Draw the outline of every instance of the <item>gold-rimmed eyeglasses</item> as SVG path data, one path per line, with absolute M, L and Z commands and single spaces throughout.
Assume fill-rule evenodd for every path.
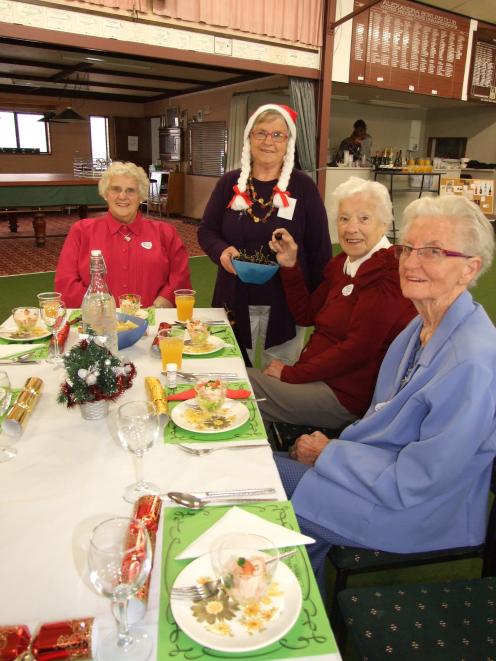
M 288 134 L 284 132 L 278 131 L 273 131 L 271 132 L 263 130 L 255 130 L 250 133 L 254 140 L 259 141 L 264 141 L 270 136 L 274 143 L 280 143 L 285 142 L 288 138 Z
M 428 246 L 416 248 L 406 245 L 398 244 L 394 246 L 394 252 L 396 259 L 405 259 L 410 256 L 415 250 L 420 261 L 438 261 L 446 257 L 457 257 L 469 259 L 473 256 L 455 251 L 450 251 L 434 246 Z

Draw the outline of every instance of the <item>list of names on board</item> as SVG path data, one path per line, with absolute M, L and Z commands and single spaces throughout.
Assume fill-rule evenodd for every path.
M 483 30 L 476 31 L 475 38 L 475 44 L 473 54 L 473 62 L 471 74 L 471 82 L 469 96 L 474 99 L 496 103 L 496 30 Z
M 453 98 L 461 98 L 470 23 L 466 18 L 404 0 L 384 0 L 354 18 L 350 70 L 350 82 L 361 83 L 392 89 Z M 366 4 L 365 0 L 355 0 L 355 11 Z

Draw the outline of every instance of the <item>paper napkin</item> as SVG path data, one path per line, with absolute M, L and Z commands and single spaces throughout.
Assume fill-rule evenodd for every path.
M 278 547 L 288 547 L 314 543 L 315 539 L 270 522 L 256 515 L 237 507 L 233 506 L 227 513 L 175 558 L 180 559 L 194 558 L 209 552 L 213 542 L 219 537 L 225 534 L 240 532 L 260 535 L 269 539 Z
M 226 396 L 230 399 L 247 399 L 251 396 L 251 392 L 249 390 L 241 389 L 227 389 Z M 196 392 L 193 388 L 188 390 L 187 390 L 170 395 L 167 396 L 167 400 L 187 400 L 196 397 Z
M 6 359 L 10 356 L 14 356 L 17 355 L 40 348 L 39 345 L 28 344 L 20 343 L 11 343 L 13 344 L 0 345 L 0 359 Z

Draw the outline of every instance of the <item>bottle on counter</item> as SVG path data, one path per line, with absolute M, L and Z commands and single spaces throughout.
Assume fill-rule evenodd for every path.
M 394 163 L 394 167 L 400 168 L 401 166 L 402 168 L 402 150 L 400 149 L 396 154 L 395 160 Z
M 92 250 L 90 257 L 90 284 L 82 302 L 82 315 L 83 333 L 88 334 L 93 334 L 97 336 L 99 344 L 106 346 L 114 355 L 118 351 L 116 307 L 114 298 L 109 291 L 106 279 L 106 266 L 101 250 Z

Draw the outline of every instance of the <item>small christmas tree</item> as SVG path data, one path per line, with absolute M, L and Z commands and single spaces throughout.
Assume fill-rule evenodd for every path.
M 135 365 L 130 362 L 123 363 L 106 348 L 99 345 L 91 337 L 81 341 L 64 355 L 64 364 L 67 376 L 66 380 L 61 384 L 57 400 L 60 404 L 66 404 L 69 408 L 76 405 L 103 400 L 115 400 L 126 390 L 130 388 L 136 373 Z

